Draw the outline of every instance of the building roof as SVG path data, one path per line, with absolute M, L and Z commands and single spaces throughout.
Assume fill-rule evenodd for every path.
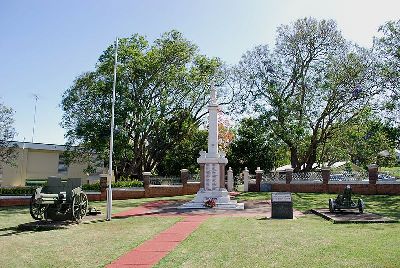
M 12 142 L 9 144 L 16 144 L 19 148 L 26 149 L 46 150 L 55 151 L 64 151 L 66 150 L 66 146 L 65 145 L 47 144 L 39 143 L 23 142 L 19 142 L 15 141 L 17 142 Z
M 333 168 L 338 168 L 346 164 L 348 161 L 341 161 L 333 163 L 330 167 Z

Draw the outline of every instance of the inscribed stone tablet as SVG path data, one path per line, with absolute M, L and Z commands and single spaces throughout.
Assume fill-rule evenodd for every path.
M 292 202 L 291 193 L 289 192 L 276 192 L 272 193 L 272 202 Z

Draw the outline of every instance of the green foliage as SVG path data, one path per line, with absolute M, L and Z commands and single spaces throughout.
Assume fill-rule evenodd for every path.
M 98 191 L 96 192 L 100 191 L 100 184 L 98 181 L 97 183 L 89 184 L 83 184 L 82 186 L 82 190 L 87 191 Z
M 14 166 L 15 165 L 15 161 L 19 153 L 16 151 L 17 145 L 12 143 L 13 140 L 16 133 L 13 126 L 14 122 L 14 110 L 6 106 L 0 101 L 0 165 L 3 164 Z
M 35 188 L 37 187 L 10 187 L 4 188 L 6 187 L 0 187 L 0 195 L 8 195 L 12 196 L 27 195 L 31 195 L 35 192 Z
M 151 44 L 143 37 L 138 35 L 120 39 L 118 50 L 118 60 L 115 109 L 114 162 L 116 176 L 125 175 L 134 175 L 141 178 L 143 171 L 153 171 L 166 155 L 168 151 L 173 149 L 176 145 L 190 133 L 192 127 L 196 125 L 204 114 L 203 109 L 208 101 L 209 83 L 216 76 L 221 64 L 217 58 L 209 58 L 199 54 L 197 46 L 187 40 L 178 31 L 172 31 L 164 34 Z M 86 152 L 94 152 L 107 163 L 110 130 L 111 92 L 113 81 L 113 70 L 115 46 L 111 45 L 103 53 L 100 57 L 95 71 L 85 73 L 77 78 L 72 86 L 63 94 L 62 107 L 64 112 L 62 125 L 67 131 L 67 137 L 70 145 L 81 145 L 71 152 L 70 159 L 79 159 Z
M 287 163 L 288 159 L 286 155 L 286 146 L 279 143 L 269 129 L 265 126 L 263 124 L 262 120 L 250 118 L 244 118 L 239 124 L 235 138 L 229 147 L 227 154 L 229 161 L 229 166 L 232 167 L 235 172 L 241 172 L 246 167 L 252 172 L 258 167 L 267 171 L 277 167 L 282 164 Z
M 378 119 L 372 116 L 370 112 L 366 111 L 350 123 L 341 126 L 340 131 L 335 132 L 331 139 L 322 147 L 319 153 L 320 157 L 320 162 L 324 163 L 325 162 L 331 164 L 337 161 L 343 161 L 348 160 L 357 165 L 366 168 L 368 164 L 376 163 L 379 165 L 390 166 L 395 164 L 394 142 L 390 138 L 385 130 L 386 128 L 384 124 Z M 379 157 L 379 153 L 385 150 L 391 154 L 386 157 Z
M 165 157 L 157 168 L 157 173 L 164 176 L 171 175 L 180 176 L 180 170 L 184 168 L 189 170 L 190 173 L 198 173 L 199 166 L 197 162 L 197 159 L 201 150 L 206 150 L 207 146 L 207 142 L 208 132 L 205 130 L 200 130 L 197 128 L 192 128 L 190 132 L 172 149 L 168 151 Z
M 136 180 L 123 180 L 125 181 L 121 181 L 113 182 L 111 185 L 112 188 L 124 188 L 139 187 L 143 187 L 143 182 Z M 98 181 L 97 183 L 91 184 L 86 184 L 82 185 L 82 189 L 86 191 L 100 191 L 100 184 Z
M 290 161 L 296 172 L 301 169 L 310 170 L 317 159 L 317 153 L 320 146 L 331 138 L 334 132 L 358 115 L 368 104 L 369 99 L 378 93 L 375 81 L 375 70 L 374 61 L 369 51 L 351 44 L 343 38 L 334 21 L 330 20 L 317 20 L 312 18 L 298 19 L 293 24 L 278 26 L 275 50 L 270 50 L 265 44 L 245 53 L 233 73 L 235 83 L 234 94 L 237 98 L 236 102 L 249 113 L 254 112 L 261 114 L 265 124 L 278 139 L 286 144 L 290 152 Z
M 111 184 L 112 188 L 122 188 L 139 187 L 143 187 L 143 182 L 141 181 L 136 180 L 133 180 L 129 181 L 118 181 Z
M 345 168 L 344 168 L 346 172 L 347 172 L 351 173 L 352 171 L 352 167 L 350 163 L 348 161 L 345 165 Z
M 384 35 L 375 39 L 374 46 L 378 54 L 379 70 L 380 77 L 381 79 L 380 84 L 387 89 L 389 98 L 385 100 L 385 107 L 388 112 L 386 115 L 390 121 L 395 121 L 399 124 L 400 92 L 400 20 L 395 21 L 389 21 L 378 29 Z
M 25 185 L 28 186 L 38 187 L 39 186 L 45 186 L 47 183 L 47 179 L 45 178 L 41 179 L 28 179 L 25 181 Z

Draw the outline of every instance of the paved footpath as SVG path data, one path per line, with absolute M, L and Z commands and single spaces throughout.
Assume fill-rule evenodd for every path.
M 168 229 L 160 233 L 153 238 L 145 242 L 136 248 L 116 260 L 106 267 L 108 268 L 121 267 L 136 267 L 140 268 L 151 267 L 156 264 L 179 244 L 185 239 L 207 219 L 210 215 L 194 215 L 192 216 L 184 216 L 182 221 L 178 222 Z M 118 214 L 113 217 L 126 217 L 146 214 L 150 210 L 145 207 L 138 207 Z

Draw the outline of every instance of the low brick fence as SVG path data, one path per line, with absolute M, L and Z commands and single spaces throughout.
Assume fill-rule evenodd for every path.
M 112 190 L 113 200 L 119 200 L 132 199 L 156 197 L 163 197 L 185 195 L 197 193 L 200 188 L 200 182 L 188 182 L 189 175 L 188 170 L 184 169 L 181 172 L 181 178 L 182 184 L 178 185 L 150 185 L 150 173 L 144 172 L 144 187 L 132 188 L 116 188 Z M 30 196 L 0 196 L 0 207 L 11 206 L 25 206 L 30 204 Z M 88 197 L 89 201 L 101 201 L 106 200 L 107 177 L 103 176 L 100 179 L 100 192 L 86 192 Z
M 347 184 L 352 186 L 352 192 L 359 194 L 370 195 L 378 194 L 399 195 L 400 193 L 400 182 L 378 181 L 378 165 L 370 165 L 368 168 L 368 181 L 358 181 L 354 180 L 344 181 L 330 181 L 331 173 L 329 168 L 323 168 L 321 172 L 322 181 L 311 181 L 293 180 L 293 170 L 289 169 L 280 174 L 286 180 L 276 181 L 272 181 L 266 182 L 268 186 L 268 191 L 279 192 L 293 192 L 316 193 L 342 193 Z M 261 187 L 263 171 L 257 168 L 256 173 L 256 178 L 254 182 L 249 182 L 248 187 L 248 192 L 260 192 L 262 187 Z
M 31 196 L 0 196 L 0 207 L 11 206 L 27 206 L 30 204 L 30 200 Z

